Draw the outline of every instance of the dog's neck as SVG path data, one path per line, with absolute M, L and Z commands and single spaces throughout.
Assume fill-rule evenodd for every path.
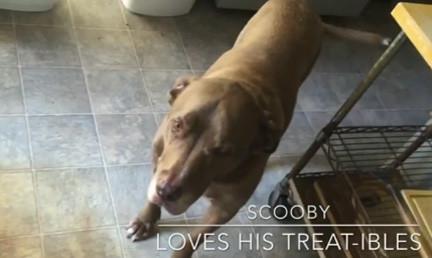
M 286 126 L 286 120 L 284 110 L 282 105 L 281 100 L 273 89 L 268 87 L 258 87 L 254 85 L 244 81 L 234 84 L 240 87 L 252 98 L 254 103 L 267 119 L 271 119 L 275 124 L 276 130 L 280 131 L 280 136 L 281 138 Z

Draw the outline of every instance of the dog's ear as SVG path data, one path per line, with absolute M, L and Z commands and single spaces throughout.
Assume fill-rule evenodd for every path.
M 263 111 L 263 118 L 259 130 L 259 135 L 256 143 L 253 148 L 253 153 L 263 153 L 270 154 L 274 152 L 277 148 L 281 137 L 281 132 L 282 130 L 278 128 L 274 120 L 268 111 Z
M 183 76 L 185 77 L 181 77 L 176 80 L 173 87 L 170 91 L 169 93 L 170 95 L 169 104 L 173 104 L 175 100 L 179 95 L 192 81 L 197 79 L 197 77 L 193 76 Z

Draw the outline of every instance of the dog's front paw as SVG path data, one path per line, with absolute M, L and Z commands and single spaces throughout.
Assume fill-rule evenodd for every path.
M 131 221 L 127 227 L 127 238 L 131 239 L 133 242 L 147 239 L 151 237 L 156 234 L 157 230 L 157 226 L 156 222 L 143 221 L 138 218 L 135 218 L 135 219 Z

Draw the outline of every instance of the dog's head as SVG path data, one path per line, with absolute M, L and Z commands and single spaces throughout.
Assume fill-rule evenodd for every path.
M 271 119 L 256 104 L 251 96 L 241 87 L 230 81 L 218 79 L 201 79 L 183 78 L 178 80 L 171 91 L 171 110 L 165 117 L 156 135 L 153 147 L 155 171 L 148 193 L 149 200 L 154 203 L 163 206 L 172 214 L 178 214 L 183 212 L 204 193 L 207 188 L 212 182 L 225 179 L 226 175 L 235 169 L 244 161 L 252 155 L 265 155 L 274 151 L 279 139 L 275 134 Z

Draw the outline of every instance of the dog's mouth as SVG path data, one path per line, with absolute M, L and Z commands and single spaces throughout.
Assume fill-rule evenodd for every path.
M 170 214 L 177 215 L 185 211 L 181 209 L 181 208 L 176 201 L 169 200 L 163 199 L 160 195 L 156 193 L 155 180 L 152 180 L 149 187 L 148 194 L 148 200 L 152 203 L 165 208 Z
M 181 214 L 183 212 L 175 202 L 164 200 L 160 197 L 156 195 L 149 198 L 149 200 L 150 202 L 166 209 L 170 214 L 175 215 Z
M 150 202 L 159 206 L 163 206 L 164 202 L 164 201 L 160 196 L 156 194 L 152 194 L 151 196 L 150 194 L 148 198 Z

